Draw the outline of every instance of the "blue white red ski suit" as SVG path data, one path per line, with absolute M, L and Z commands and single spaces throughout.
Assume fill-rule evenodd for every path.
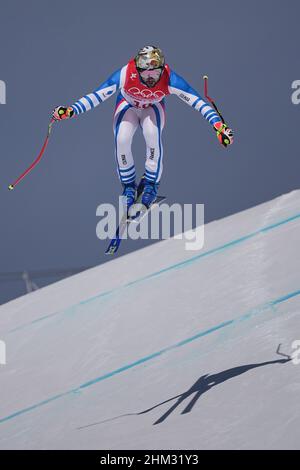
M 136 177 L 134 161 L 131 148 L 133 136 L 139 125 L 142 129 L 146 144 L 145 178 L 153 182 L 159 182 L 162 174 L 163 164 L 162 132 L 165 122 L 165 97 L 170 94 L 175 94 L 186 103 L 201 113 L 204 118 L 212 125 L 220 121 L 220 117 L 187 82 L 166 65 L 159 81 L 154 87 L 149 88 L 141 81 L 133 59 L 129 63 L 114 73 L 94 91 L 78 100 L 72 106 L 75 115 L 81 114 L 97 106 L 118 91 L 114 116 L 113 127 L 115 139 L 115 150 L 118 174 L 121 182 L 126 183 L 134 181 Z

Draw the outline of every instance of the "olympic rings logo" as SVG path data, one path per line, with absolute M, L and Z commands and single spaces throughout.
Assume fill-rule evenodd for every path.
M 164 92 L 160 90 L 153 92 L 151 90 L 147 89 L 139 90 L 139 88 L 135 87 L 133 87 L 128 90 L 128 93 L 136 97 L 139 96 L 146 99 L 162 99 L 165 95 L 165 93 Z

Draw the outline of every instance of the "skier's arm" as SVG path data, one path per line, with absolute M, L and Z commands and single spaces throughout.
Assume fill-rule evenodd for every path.
M 217 134 L 217 138 L 222 145 L 226 147 L 233 142 L 233 132 L 221 119 L 217 112 L 203 99 L 199 93 L 195 90 L 180 76 L 173 71 L 170 72 L 169 88 L 169 92 L 176 95 L 187 104 L 200 112 L 205 119 L 212 125 Z
M 84 96 L 74 103 L 71 107 L 74 111 L 74 115 L 81 114 L 94 108 L 104 101 L 110 97 L 118 90 L 120 86 L 121 74 L 122 69 L 120 69 L 115 72 L 104 82 L 95 90 L 89 94 Z
M 104 82 L 96 89 L 92 92 L 84 96 L 78 100 L 72 105 L 68 107 L 64 106 L 59 106 L 55 108 L 52 115 L 54 120 L 60 120 L 65 119 L 81 114 L 94 108 L 114 94 L 120 87 L 120 83 L 124 74 L 124 67 L 115 72 Z
M 172 70 L 170 74 L 169 87 L 169 92 L 176 95 L 187 104 L 192 107 L 197 111 L 201 113 L 204 118 L 212 125 L 220 121 L 221 121 L 220 117 L 216 112 L 201 96 L 198 92 L 194 89 L 180 76 L 173 71 Z

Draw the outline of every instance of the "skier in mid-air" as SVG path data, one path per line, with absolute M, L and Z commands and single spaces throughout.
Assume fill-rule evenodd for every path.
M 142 129 L 146 144 L 146 152 L 145 173 L 138 191 L 142 193 L 142 204 L 149 208 L 156 199 L 159 183 L 162 175 L 163 165 L 162 131 L 165 123 L 165 97 L 170 94 L 174 94 L 201 114 L 213 127 L 221 144 L 227 146 L 233 142 L 233 132 L 221 119 L 219 114 L 181 77 L 172 70 L 165 62 L 164 55 L 158 47 L 152 46 L 144 46 L 130 62 L 114 73 L 94 91 L 80 99 L 71 106 L 59 106 L 53 110 L 53 118 L 58 121 L 63 119 L 70 118 L 90 110 L 107 99 L 119 90 L 116 102 L 113 125 L 115 140 L 115 149 L 119 179 L 123 186 L 123 196 L 126 196 L 128 209 L 134 204 L 137 195 L 136 176 L 134 161 L 131 149 L 133 136 L 139 125 Z

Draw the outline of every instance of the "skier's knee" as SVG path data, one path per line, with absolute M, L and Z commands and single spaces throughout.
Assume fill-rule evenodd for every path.
M 125 134 L 120 134 L 117 139 L 117 143 L 119 150 L 122 147 L 128 149 L 131 145 L 131 143 L 132 139 Z
M 145 139 L 147 143 L 152 143 L 157 142 L 158 134 L 157 135 L 157 130 L 154 129 L 156 128 L 150 127 L 152 128 L 143 129 L 143 134 Z

